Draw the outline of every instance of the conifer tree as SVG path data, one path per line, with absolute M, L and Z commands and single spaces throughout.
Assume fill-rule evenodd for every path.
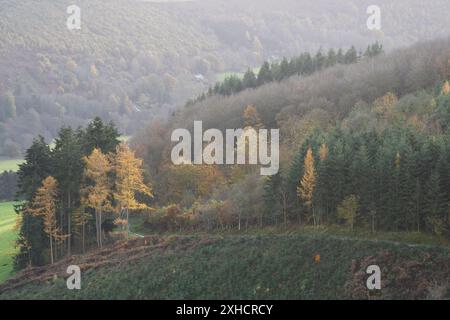
M 51 263 L 54 264 L 54 241 L 61 239 L 62 237 L 57 226 L 56 214 L 58 193 L 58 186 L 56 181 L 53 177 L 49 176 L 42 182 L 42 186 L 38 189 L 30 205 L 26 210 L 27 213 L 36 216 L 42 216 L 44 219 L 44 232 L 48 235 L 50 243 L 50 253 Z
M 84 206 L 92 208 L 95 212 L 96 227 L 97 241 L 98 247 L 102 248 L 102 214 L 107 210 L 111 208 L 111 205 L 109 199 L 111 192 L 112 185 L 109 179 L 109 174 L 111 171 L 111 165 L 107 156 L 102 153 L 99 149 L 94 149 L 91 155 L 84 158 L 86 166 L 84 173 L 87 186 L 83 190 L 83 195 L 82 202 Z
M 129 232 L 129 214 L 130 210 L 148 209 L 149 207 L 136 198 L 136 194 L 142 194 L 148 197 L 153 197 L 151 187 L 147 186 L 144 181 L 142 166 L 142 160 L 136 157 L 134 152 L 125 143 L 121 143 L 117 147 L 114 159 L 114 170 L 116 181 L 114 196 L 115 200 L 118 202 L 120 211 L 125 210 L 126 215 L 127 237 Z
M 314 164 L 314 160 L 312 151 L 311 146 L 307 151 L 304 161 L 304 174 L 297 188 L 297 193 L 299 197 L 303 202 L 307 208 L 312 214 L 314 223 L 316 226 L 316 219 L 314 211 L 313 202 L 313 195 L 316 184 L 316 178 Z

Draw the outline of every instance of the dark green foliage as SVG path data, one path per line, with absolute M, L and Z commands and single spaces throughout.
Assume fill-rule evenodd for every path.
M 242 80 L 234 75 L 228 77 L 222 82 L 216 83 L 214 87 L 210 87 L 206 94 L 204 93 L 195 100 L 190 100 L 186 105 L 190 105 L 204 100 L 209 96 L 216 94 L 226 96 L 238 93 L 246 89 L 252 89 L 274 81 L 281 81 L 295 75 L 309 75 L 315 72 L 335 65 L 339 63 L 346 64 L 357 63 L 358 57 L 355 48 L 351 47 L 344 56 L 340 48 L 337 56 L 333 49 L 330 49 L 327 55 L 322 54 L 320 49 L 313 58 L 309 53 L 304 53 L 297 57 L 290 59 L 284 58 L 279 62 L 270 63 L 266 61 L 259 69 L 257 77 L 250 68 L 247 70 Z M 374 57 L 382 53 L 381 45 L 377 43 L 370 46 L 370 57 Z
M 48 238 L 43 229 L 42 217 L 36 217 L 24 212 L 24 209 L 33 197 L 45 178 L 49 176 L 55 177 L 58 182 L 60 199 L 57 215 L 58 224 L 63 234 L 71 234 L 65 241 L 67 248 L 58 248 L 59 254 L 70 253 L 72 248 L 73 230 L 71 217 L 73 209 L 80 205 L 80 191 L 84 167 L 83 157 L 90 155 L 94 148 L 99 148 L 104 152 L 113 152 L 118 143 L 118 132 L 112 123 L 105 125 L 100 118 L 96 118 L 84 129 L 74 130 L 70 127 L 61 128 L 52 151 L 42 137 L 36 139 L 31 147 L 27 150 L 24 163 L 20 165 L 18 173 L 18 197 L 26 201 L 22 204 L 17 206 L 16 211 L 21 214 L 23 223 L 20 230 L 18 242 L 19 252 L 15 259 L 15 269 L 21 269 L 29 265 L 41 265 L 47 262 L 45 258 L 48 242 Z M 92 228 L 87 226 L 88 230 Z
M 315 206 L 327 216 L 326 222 L 337 221 L 336 208 L 348 195 L 356 195 L 359 203 L 358 223 L 362 226 L 393 231 L 408 230 L 406 231 L 423 230 L 438 233 L 448 232 L 450 227 L 448 223 L 449 177 L 448 159 L 450 155 L 447 148 L 449 143 L 448 136 L 442 136 L 438 140 L 407 127 L 391 127 L 378 134 L 376 131 L 354 132 L 347 130 L 336 129 L 325 136 L 315 134 L 304 143 L 296 159 L 303 159 L 306 148 L 312 145 L 315 155 L 321 143 L 325 143 L 330 150 L 325 161 L 317 162 L 317 186 L 314 193 Z M 294 160 L 292 164 L 291 177 L 292 184 L 300 179 L 302 173 L 298 168 L 300 160 Z
M 22 215 L 22 223 L 17 242 L 19 251 L 14 260 L 14 266 L 15 270 L 24 268 L 30 265 L 41 265 L 46 262 L 44 258 L 45 250 L 48 241 L 43 229 L 43 218 L 23 213 L 24 204 L 16 207 L 16 212 Z M 18 173 L 18 196 L 24 198 L 27 202 L 31 200 L 44 179 L 49 176 L 52 169 L 51 156 L 51 152 L 49 147 L 45 142 L 43 138 L 39 137 L 26 152 L 24 163 L 20 165 Z
M 15 199 L 17 188 L 18 177 L 16 173 L 11 171 L 6 171 L 0 174 L 0 200 L 3 201 L 11 201 Z
M 106 124 L 97 116 L 87 127 L 84 131 L 79 131 L 82 148 L 84 154 L 91 154 L 94 148 L 100 149 L 104 154 L 115 151 L 116 147 L 119 143 L 118 139 L 120 136 L 117 129 L 113 123 Z

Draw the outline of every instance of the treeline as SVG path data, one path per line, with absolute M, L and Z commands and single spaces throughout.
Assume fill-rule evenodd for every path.
M 314 225 L 346 222 L 352 229 L 354 225 L 365 227 L 372 230 L 407 231 L 424 231 L 441 235 L 448 234 L 450 210 L 450 133 L 436 137 L 417 132 L 413 127 L 400 126 L 387 129 L 382 132 L 372 130 L 357 132 L 347 129 L 336 128 L 327 134 L 319 130 L 305 141 L 291 168 L 286 181 L 287 190 L 283 190 L 283 179 L 279 183 L 275 177 L 268 185 L 272 186 L 268 199 L 272 199 L 274 191 L 275 197 L 281 199 L 285 192 L 289 192 L 289 199 L 299 199 L 298 205 L 295 201 L 287 203 L 288 208 L 280 208 L 280 202 L 266 201 L 267 208 L 272 208 L 271 212 L 281 214 L 283 209 L 298 213 L 298 219 Z
M 377 42 L 368 46 L 364 53 L 358 53 L 354 46 L 353 46 L 345 52 L 341 49 L 336 50 L 330 49 L 327 54 L 323 54 L 321 49 L 314 56 L 307 52 L 303 53 L 299 56 L 290 59 L 284 58 L 279 62 L 274 62 L 270 63 L 266 61 L 259 69 L 258 74 L 255 74 L 253 70 L 249 69 L 246 71 L 242 79 L 234 74 L 228 77 L 222 82 L 218 82 L 205 93 L 201 95 L 196 99 L 187 102 L 187 106 L 204 100 L 213 95 L 223 95 L 225 96 L 238 93 L 246 89 L 256 88 L 273 81 L 281 81 L 295 75 L 307 76 L 313 73 L 338 64 L 350 64 L 355 63 L 363 57 L 370 58 L 376 57 L 383 52 L 383 46 Z
M 352 229 L 356 227 L 372 232 L 383 231 L 409 231 L 430 233 L 448 237 L 450 228 L 450 131 L 437 137 L 429 136 L 406 125 L 390 127 L 380 132 L 373 129 L 358 132 L 348 128 L 336 127 L 328 133 L 318 129 L 304 142 L 300 150 L 287 169 L 270 178 L 262 178 L 251 168 L 224 167 L 214 169 L 207 166 L 196 170 L 190 166 L 170 170 L 176 170 L 177 182 L 182 185 L 169 190 L 167 197 L 176 199 L 175 203 L 159 207 L 148 215 L 145 226 L 154 231 L 204 231 L 232 229 L 245 230 L 251 226 L 263 227 L 270 226 L 308 225 L 316 226 L 345 225 Z M 176 198 L 179 193 L 184 194 L 182 198 Z
M 42 137 L 36 139 L 26 153 L 25 162 L 21 164 L 18 173 L 18 196 L 25 200 L 17 206 L 19 236 L 17 242 L 19 250 L 13 262 L 16 269 L 53 262 L 74 252 L 82 252 L 93 246 L 102 247 L 103 242 L 108 240 L 110 232 L 119 224 L 123 230 L 128 229 L 128 216 L 130 210 L 144 210 L 148 208 L 144 203 L 152 197 L 151 188 L 143 183 L 142 161 L 136 158 L 127 145 L 119 142 L 117 130 L 113 124 L 104 124 L 100 118 L 96 118 L 87 127 L 74 130 L 69 126 L 61 129 L 53 147 L 49 146 Z M 138 199 L 134 198 L 137 193 L 144 195 Z
M 436 234 L 447 237 L 449 233 L 450 187 L 450 136 L 449 125 L 450 103 L 450 85 L 448 81 L 439 81 L 437 85 L 398 97 L 393 92 L 388 92 L 369 103 L 359 100 L 343 119 L 326 117 L 324 112 L 315 110 L 294 122 L 290 132 L 281 130 L 280 163 L 280 173 L 270 178 L 261 177 L 257 168 L 253 166 L 172 166 L 164 154 L 156 158 L 155 153 L 167 129 L 160 126 L 146 132 L 146 136 L 152 135 L 148 149 L 138 143 L 142 140 L 138 137 L 134 142 L 140 153 L 148 150 L 147 162 L 152 164 L 152 175 L 155 187 L 165 192 L 156 192 L 155 197 L 159 207 L 149 215 L 145 224 L 150 230 L 160 231 L 236 229 L 241 230 L 251 227 L 302 225 L 324 226 L 333 225 L 345 225 L 371 231 L 416 231 Z M 268 128 L 257 107 L 249 104 L 235 122 L 256 128 Z M 153 167 L 159 161 L 161 168 Z

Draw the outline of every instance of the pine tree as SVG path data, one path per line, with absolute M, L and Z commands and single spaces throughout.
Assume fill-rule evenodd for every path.
M 72 217 L 73 221 L 73 224 L 75 228 L 75 233 L 79 236 L 81 237 L 82 245 L 82 252 L 85 253 L 85 248 L 86 230 L 86 226 L 90 220 L 91 219 L 91 215 L 87 213 L 86 212 L 86 207 L 82 206 L 81 206 L 74 210 Z
M 71 215 L 73 207 L 79 200 L 79 194 L 84 166 L 82 159 L 83 155 L 81 142 L 77 133 L 71 127 L 61 128 L 58 136 L 55 141 L 55 146 L 53 152 L 53 162 L 54 164 L 53 175 L 58 182 L 61 200 L 60 217 L 60 222 L 62 226 L 66 223 L 66 229 L 62 230 L 67 233 L 67 254 L 71 255 L 71 242 L 72 236 L 71 231 L 71 224 L 72 220 Z
M 16 244 L 19 249 L 18 253 L 14 258 L 14 269 L 19 270 L 31 265 L 40 265 L 44 263 L 44 258 L 42 254 L 47 247 L 47 241 L 43 226 L 44 222 L 42 216 L 33 216 L 25 213 L 25 209 L 32 200 L 38 188 L 40 188 L 43 180 L 50 174 L 51 168 L 51 152 L 49 146 L 45 143 L 44 138 L 40 137 L 34 141 L 30 148 L 26 151 L 25 162 L 19 166 L 18 177 L 18 198 L 23 198 L 25 202 L 15 206 L 15 211 L 20 217 L 21 222 L 20 226 L 19 235 Z
M 83 131 L 79 131 L 79 136 L 80 142 L 83 148 L 84 155 L 90 155 L 95 148 L 100 149 L 102 153 L 107 154 L 111 152 L 114 152 L 117 146 L 120 142 L 118 138 L 120 136 L 116 128 L 113 123 L 106 124 L 97 116 L 92 122 L 88 124 L 87 128 Z
M 338 207 L 337 212 L 338 210 L 338 216 L 346 221 L 347 224 L 350 225 L 351 230 L 353 230 L 356 218 L 358 214 L 358 212 L 359 206 L 357 197 L 354 195 L 349 195 L 351 196 L 346 197 L 343 201 Z
M 257 80 L 255 75 L 253 71 L 249 68 L 248 69 L 244 75 L 243 80 L 243 87 L 246 88 L 255 88 L 257 84 Z
M 53 177 L 49 176 L 42 182 L 42 186 L 38 189 L 34 197 L 26 211 L 26 213 L 36 216 L 40 216 L 44 218 L 44 232 L 48 235 L 50 243 L 50 250 L 51 264 L 54 264 L 54 248 L 53 243 L 62 237 L 57 226 L 56 215 L 58 192 L 58 186 L 56 181 Z
M 273 77 L 270 65 L 268 62 L 265 62 L 260 69 L 258 74 L 257 81 L 257 85 L 260 86 L 266 83 L 273 81 Z

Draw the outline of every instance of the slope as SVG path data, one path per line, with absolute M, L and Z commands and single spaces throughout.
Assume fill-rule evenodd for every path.
M 333 237 L 283 234 L 278 235 L 204 236 L 176 236 L 162 237 L 152 236 L 120 242 L 99 252 L 80 257 L 73 257 L 51 266 L 26 270 L 13 279 L 0 286 L 0 299 L 190 299 L 341 299 L 345 298 L 362 299 L 403 299 L 449 298 L 449 285 L 450 249 L 442 247 L 409 246 L 405 244 Z M 82 289 L 73 291 L 66 289 L 65 270 L 69 264 L 78 264 L 82 270 Z M 382 290 L 369 292 L 366 287 L 366 267 L 375 264 L 379 265 L 382 273 Z

